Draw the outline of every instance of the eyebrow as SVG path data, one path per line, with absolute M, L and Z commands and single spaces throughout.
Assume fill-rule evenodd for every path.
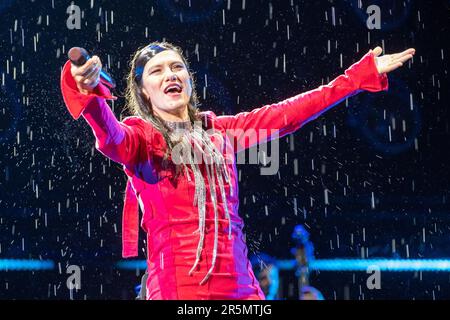
M 152 69 L 156 67 L 160 67 L 164 64 L 163 63 L 161 64 L 157 64 L 149 67 L 148 70 Z M 181 63 L 183 66 L 184 64 L 183 62 L 179 60 L 174 60 L 176 61 L 172 61 L 168 64 Z

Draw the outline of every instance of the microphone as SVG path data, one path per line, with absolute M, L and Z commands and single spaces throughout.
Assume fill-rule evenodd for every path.
M 68 57 L 69 59 L 73 64 L 77 66 L 81 66 L 85 64 L 90 57 L 88 53 L 84 48 L 78 47 L 72 47 L 68 52 Z M 110 75 L 103 70 L 100 70 L 100 81 L 107 86 L 112 89 L 116 87 L 116 83 L 115 82 Z

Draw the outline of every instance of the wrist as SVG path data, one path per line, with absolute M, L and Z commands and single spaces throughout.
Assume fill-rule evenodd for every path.
M 87 89 L 82 87 L 78 85 L 77 84 L 78 91 L 83 94 L 86 95 L 87 95 L 91 94 L 94 90 L 94 88 L 90 89 Z

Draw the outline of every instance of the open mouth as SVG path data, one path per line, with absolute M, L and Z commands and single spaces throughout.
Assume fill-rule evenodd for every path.
M 167 86 L 164 91 L 165 94 L 170 95 L 179 95 L 182 91 L 182 89 L 180 85 L 178 84 L 174 84 Z

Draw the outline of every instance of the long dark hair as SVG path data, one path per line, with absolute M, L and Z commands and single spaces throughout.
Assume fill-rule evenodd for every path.
M 154 42 L 144 47 L 138 48 L 130 62 L 130 71 L 127 77 L 126 100 L 127 104 L 127 108 L 131 114 L 139 116 L 150 122 L 163 136 L 168 147 L 168 151 L 171 151 L 175 143 L 171 139 L 169 134 L 171 129 L 167 125 L 163 119 L 154 113 L 151 103 L 146 98 L 142 90 L 142 73 L 146 63 L 157 54 L 165 50 L 172 50 L 178 54 L 187 68 L 191 81 L 192 91 L 188 106 L 188 113 L 191 124 L 200 120 L 198 105 L 198 99 L 195 87 L 195 81 L 187 60 L 184 56 L 181 48 L 167 42 Z

